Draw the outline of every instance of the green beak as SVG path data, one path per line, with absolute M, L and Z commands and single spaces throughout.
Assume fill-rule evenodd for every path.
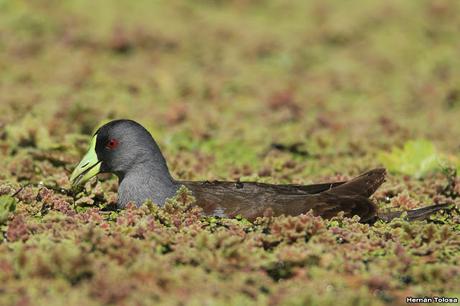
M 93 177 L 100 173 L 100 163 L 101 163 L 98 159 L 95 148 L 96 146 L 97 134 L 92 139 L 89 150 L 88 151 L 80 162 L 74 170 L 70 178 L 70 180 L 72 187 L 76 187 L 85 183 Z

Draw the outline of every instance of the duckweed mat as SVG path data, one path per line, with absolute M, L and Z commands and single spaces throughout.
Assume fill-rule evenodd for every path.
M 115 1 L 0 1 L 0 263 L 0 305 L 406 305 L 406 297 L 460 297 L 460 178 L 460 56 L 460 2 L 443 0 L 375 1 L 285 1 L 281 0 Z M 369 226 L 341 216 L 328 221 L 308 214 L 295 217 L 262 218 L 252 223 L 240 218 L 230 219 L 203 217 L 185 189 L 162 210 L 149 202 L 140 208 L 115 209 L 117 180 L 108 174 L 90 182 L 77 195 L 69 191 L 68 176 L 85 151 L 92 134 L 98 126 L 114 118 L 131 118 L 147 127 L 159 143 L 175 178 L 191 180 L 245 180 L 272 183 L 309 183 L 347 179 L 374 167 L 385 166 L 389 171 L 388 180 L 372 198 L 383 211 L 414 209 L 438 203 L 450 204 L 452 208 L 423 221 L 408 223 L 404 218 Z

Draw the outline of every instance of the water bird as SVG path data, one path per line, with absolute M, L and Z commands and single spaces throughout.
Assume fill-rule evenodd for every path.
M 114 173 L 119 180 L 117 208 L 122 209 L 130 202 L 138 206 L 149 200 L 162 207 L 168 198 L 174 197 L 181 186 L 188 188 L 196 200 L 195 204 L 201 207 L 205 215 L 231 218 L 237 216 L 241 216 L 249 220 L 262 216 L 298 215 L 312 210 L 315 215 L 330 219 L 342 211 L 346 217 L 360 216 L 360 222 L 371 223 L 379 219 L 387 221 L 399 216 L 403 212 L 379 213 L 376 205 L 369 198 L 385 180 L 386 170 L 382 168 L 372 169 L 348 181 L 333 182 L 308 185 L 290 184 L 279 185 L 254 182 L 204 181 L 182 181 L 174 179 L 170 173 L 165 159 L 158 145 L 148 130 L 138 123 L 132 120 L 121 119 L 112 121 L 99 128 L 92 138 L 89 149 L 71 175 L 70 180 L 73 187 L 80 186 L 99 173 Z M 435 205 L 406 212 L 409 220 L 420 220 L 439 210 L 448 207 L 445 205 Z

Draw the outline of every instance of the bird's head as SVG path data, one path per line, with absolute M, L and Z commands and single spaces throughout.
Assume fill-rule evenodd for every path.
M 73 187 L 83 184 L 93 177 L 100 173 L 113 173 L 122 177 L 131 170 L 144 166 L 148 163 L 151 164 L 157 163 L 157 166 L 165 166 L 165 162 L 158 146 L 155 142 L 150 133 L 140 124 L 131 120 L 116 120 L 108 123 L 99 128 L 92 138 L 88 151 L 72 173 L 70 180 Z

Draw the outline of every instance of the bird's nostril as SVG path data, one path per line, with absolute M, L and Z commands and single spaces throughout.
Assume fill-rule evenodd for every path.
M 90 163 L 88 162 L 83 165 L 82 166 L 83 169 L 85 167 Z

